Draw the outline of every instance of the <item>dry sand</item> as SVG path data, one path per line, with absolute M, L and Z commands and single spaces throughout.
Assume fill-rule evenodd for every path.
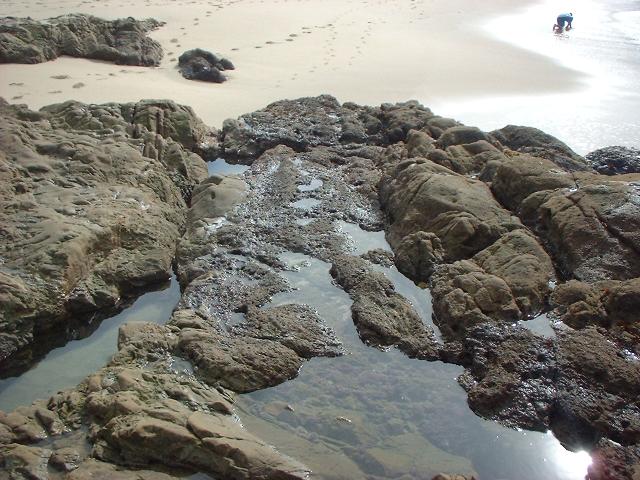
M 68 13 L 87 13 L 109 19 L 131 16 L 138 18 L 152 17 L 168 23 L 151 35 L 163 45 L 165 57 L 159 68 L 127 67 L 82 59 L 64 58 L 38 65 L 0 65 L 0 96 L 14 103 L 26 103 L 33 109 L 70 99 L 93 103 L 135 101 L 142 98 L 170 98 L 193 107 L 206 123 L 219 127 L 224 119 L 259 109 L 276 100 L 329 93 L 341 100 L 373 105 L 416 98 L 426 105 L 500 95 L 568 92 L 580 86 L 583 80 L 581 73 L 560 66 L 549 58 L 529 52 L 491 38 L 480 26 L 492 17 L 519 9 L 531 3 L 523 0 L 461 1 L 437 0 L 235 0 L 209 1 L 125 0 L 81 1 L 9 0 L 0 4 L 0 16 L 27 16 L 42 19 Z M 231 60 L 237 66 L 223 85 L 183 80 L 176 68 L 176 59 L 182 52 L 195 47 L 206 49 Z

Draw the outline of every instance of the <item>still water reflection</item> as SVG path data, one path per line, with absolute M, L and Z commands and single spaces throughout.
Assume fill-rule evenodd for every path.
M 297 290 L 276 295 L 271 304 L 305 303 L 317 310 L 319 314 L 337 333 L 348 353 L 343 357 L 311 360 L 302 367 L 298 378 L 275 387 L 241 396 L 238 401 L 240 417 L 249 429 L 276 446 L 279 450 L 307 464 L 313 471 L 313 477 L 328 479 L 391 478 L 430 479 L 440 471 L 479 475 L 481 479 L 538 480 L 583 480 L 590 458 L 587 454 L 569 452 L 549 433 L 512 430 L 478 417 L 468 408 L 465 393 L 455 380 L 463 369 L 455 365 L 409 359 L 397 350 L 382 351 L 367 347 L 359 340 L 350 315 L 351 298 L 332 283 L 329 264 L 301 254 L 286 253 L 282 258 L 292 269 L 284 275 Z M 367 232 L 358 232 L 352 238 L 355 252 L 361 252 Z M 417 310 L 429 324 L 431 311 L 422 306 Z M 379 234 L 370 236 L 372 242 L 364 247 L 380 247 Z M 355 231 L 357 227 L 342 224 L 341 231 Z M 396 270 L 389 278 L 400 275 Z
M 141 321 L 157 323 L 165 323 L 169 318 L 180 297 L 179 283 L 173 276 L 171 280 L 163 290 L 146 293 L 135 300 L 132 305 L 113 317 L 103 320 L 97 329 L 87 338 L 71 341 L 59 348 L 52 350 L 39 362 L 26 372 L 17 377 L 11 377 L 0 380 L 0 410 L 10 411 L 20 405 L 30 405 L 35 399 L 45 399 L 63 389 L 75 386 L 87 376 L 104 366 L 116 351 L 118 330 L 121 324 L 131 321 Z

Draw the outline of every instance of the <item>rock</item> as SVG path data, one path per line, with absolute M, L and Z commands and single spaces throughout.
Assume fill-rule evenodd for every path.
M 482 141 L 489 142 L 490 140 L 489 136 L 476 127 L 460 126 L 452 126 L 444 131 L 439 137 L 436 143 L 438 147 L 443 150 L 451 146 L 458 145 L 464 145 L 471 144 Z
M 423 322 L 409 302 L 396 292 L 391 282 L 382 274 L 371 270 L 363 259 L 350 256 L 341 256 L 333 262 L 330 273 L 335 280 L 353 299 L 351 310 L 354 323 L 362 340 L 366 343 L 381 347 L 396 346 L 412 357 L 435 359 L 437 355 L 434 334 Z
M 454 474 L 439 474 L 432 478 L 432 480 L 476 480 L 475 476 L 460 475 Z
M 0 464 L 7 475 L 10 475 L 6 478 L 26 478 L 36 480 L 48 480 L 49 476 L 47 469 L 48 460 L 51 454 L 51 450 L 37 447 L 33 447 L 17 444 L 0 445 Z
M 429 121 L 433 119 L 434 115 L 430 109 L 426 108 L 416 101 L 409 101 L 395 104 L 383 104 L 380 108 L 379 118 L 385 131 L 385 138 L 384 143 L 394 143 L 400 141 L 404 141 L 410 130 L 422 130 L 427 126 Z
M 598 442 L 595 450 L 591 452 L 592 462 L 588 468 L 587 480 L 606 480 L 613 479 L 636 480 L 639 478 L 640 468 L 640 446 L 634 445 L 626 447 L 607 440 L 602 440 Z
M 519 225 L 519 221 L 497 203 L 484 183 L 467 178 L 432 162 L 409 159 L 400 163 L 382 180 L 380 190 L 380 199 L 382 206 L 389 215 L 388 241 L 395 250 L 406 236 L 420 231 L 433 233 L 440 239 L 446 260 L 450 261 L 471 256 L 495 242 L 500 236 Z
M 550 160 L 561 168 L 567 171 L 588 171 L 590 168 L 583 158 L 578 155 L 565 144 L 556 138 L 536 128 L 511 125 L 509 125 L 501 129 L 490 132 L 490 135 L 496 139 L 503 145 L 515 151 Z
M 81 461 L 81 455 L 75 448 L 66 447 L 54 451 L 49 460 L 50 465 L 60 471 L 69 472 L 77 469 L 79 464 Z
M 574 280 L 558 285 L 551 297 L 551 304 L 555 309 L 555 315 L 559 317 L 563 322 L 573 328 L 580 329 L 590 325 L 599 326 L 608 326 L 607 313 L 602 302 L 603 296 L 605 295 L 604 286 L 602 289 L 592 285 Z
M 577 185 L 574 178 L 551 161 L 527 155 L 516 155 L 501 162 L 492 179 L 491 190 L 500 202 L 512 211 L 518 212 L 524 200 L 531 195 L 537 192 L 573 188 Z
M 313 357 L 328 356 L 337 356 L 342 354 L 341 344 L 336 337 L 334 331 L 325 325 L 315 312 L 305 305 L 290 304 L 269 308 L 262 309 L 250 308 L 246 315 L 246 321 L 240 325 L 236 332 L 258 339 L 274 340 L 296 352 L 300 357 L 308 359 Z
M 595 176 L 585 180 L 576 191 L 558 190 L 544 194 L 523 206 L 523 217 L 538 231 L 544 232 L 544 238 L 562 272 L 570 278 L 591 282 L 608 279 L 625 280 L 640 276 L 640 240 L 637 234 L 639 216 L 638 207 L 634 202 L 637 195 L 633 178 L 616 177 L 619 181 L 601 180 Z
M 501 278 L 507 283 L 522 314 L 526 316 L 532 316 L 538 313 L 545 307 L 548 296 L 551 291 L 550 285 L 556 281 L 553 263 L 548 255 L 535 238 L 524 229 L 517 229 L 506 234 L 493 244 L 473 257 L 473 261 L 486 272 Z
M 417 232 L 406 235 L 395 249 L 395 263 L 399 270 L 408 277 L 415 280 L 424 282 L 428 281 L 437 265 L 443 262 L 445 254 L 442 244 L 438 236 L 432 232 L 417 231 Z
M 640 388 L 640 365 L 637 360 L 623 357 L 619 348 L 593 327 L 577 331 L 568 331 L 559 336 L 557 351 L 557 372 L 556 381 L 558 391 L 551 424 L 555 434 L 564 443 L 571 445 L 593 444 L 601 437 L 609 438 L 624 445 L 637 444 L 640 439 L 640 404 L 637 399 Z
M 500 277 L 487 273 L 473 261 L 462 260 L 451 264 L 446 264 L 439 266 L 431 277 L 430 281 L 435 321 L 444 336 L 453 339 L 465 336 L 470 327 L 489 322 L 512 322 L 518 319 L 521 314 L 509 285 Z
M 555 369 L 555 360 L 553 346 L 549 341 L 530 332 L 522 327 L 499 326 L 487 324 L 470 329 L 464 342 L 465 361 L 468 369 L 459 380 L 468 393 L 468 405 L 478 414 L 487 418 L 499 419 L 503 423 L 510 426 L 538 430 L 545 430 L 550 421 L 555 393 L 554 381 Z
M 101 309 L 115 307 L 123 297 L 137 293 L 143 288 L 166 281 L 170 278 L 173 252 L 185 220 L 186 200 L 190 195 L 190 186 L 206 175 L 206 168 L 200 156 L 186 152 L 181 145 L 154 134 L 155 144 L 168 146 L 165 151 L 152 156 L 142 155 L 139 139 L 106 132 L 101 126 L 121 127 L 124 134 L 135 116 L 125 119 L 129 106 L 103 105 L 86 106 L 75 101 L 46 108 L 37 116 L 33 116 L 23 107 L 0 107 L 0 144 L 3 186 L 0 198 L 2 209 L 1 222 L 5 233 L 0 252 L 4 262 L 0 271 L 0 294 L 3 298 L 0 321 L 4 326 L 0 335 L 0 359 L 5 360 L 34 341 L 34 332 L 44 332 L 71 317 Z M 170 125 L 189 124 L 183 116 Z M 139 111 L 147 109 L 150 104 L 140 104 Z M 137 126 L 138 132 L 148 132 L 144 126 Z M 181 116 L 177 113 L 166 115 L 173 119 Z
M 175 476 L 166 474 L 158 471 L 138 469 L 134 470 L 125 470 L 119 466 L 103 462 L 94 459 L 90 459 L 81 463 L 79 467 L 66 475 L 67 480 L 90 480 L 101 479 L 124 480 L 170 480 L 175 478 Z
M 40 22 L 27 18 L 4 17 L 0 22 L 0 63 L 39 63 L 55 59 L 63 55 L 109 61 L 124 65 L 155 66 L 159 65 L 163 55 L 160 44 L 147 36 L 148 32 L 165 24 L 152 19 L 138 21 L 130 17 L 112 21 L 103 20 L 93 16 L 78 14 L 70 14 L 53 18 Z
M 597 173 L 608 175 L 614 175 L 632 173 L 640 173 L 640 149 L 631 147 L 615 146 L 610 146 L 596 150 L 586 155 L 585 159 Z
M 210 52 L 198 48 L 187 51 L 180 55 L 178 62 L 178 67 L 182 76 L 188 79 L 219 83 L 226 81 L 227 79 L 221 72 L 227 70 L 234 70 L 233 64 L 228 60 L 223 58 L 219 58 Z

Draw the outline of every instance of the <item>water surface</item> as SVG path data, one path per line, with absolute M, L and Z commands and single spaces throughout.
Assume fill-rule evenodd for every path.
M 172 277 L 171 281 L 164 289 L 143 294 L 133 302 L 133 304 L 116 315 L 102 321 L 96 330 L 88 337 L 71 341 L 59 348 L 53 349 L 41 360 L 19 376 L 0 379 L 0 410 L 10 411 L 21 405 L 29 405 L 37 399 L 45 399 L 61 390 L 73 387 L 106 364 L 117 349 L 118 330 L 121 325 L 130 321 L 142 321 L 163 324 L 168 320 L 180 297 L 180 289 L 176 278 Z

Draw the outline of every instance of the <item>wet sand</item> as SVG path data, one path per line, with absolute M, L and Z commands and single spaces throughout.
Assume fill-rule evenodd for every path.
M 490 36 L 544 56 L 583 74 L 580 86 L 570 91 L 540 92 L 529 88 L 526 82 L 519 93 L 504 92 L 497 94 L 479 95 L 472 99 L 441 98 L 429 106 L 448 115 L 458 117 L 467 124 L 474 124 L 485 130 L 499 128 L 509 123 L 538 127 L 560 138 L 581 154 L 609 145 L 640 147 L 640 92 L 637 87 L 637 79 L 640 75 L 640 21 L 640 0 L 571 0 L 563 4 L 563 9 L 574 13 L 574 30 L 562 35 L 551 34 L 551 27 L 557 11 L 557 1 L 544 0 L 517 8 L 487 21 L 480 27 Z
M 416 99 L 429 106 L 499 95 L 566 93 L 580 88 L 584 80 L 583 75 L 542 55 L 524 50 L 492 37 L 482 26 L 499 15 L 523 8 L 532 2 L 497 0 L 486 2 L 433 0 L 420 2 L 408 0 L 365 0 L 354 2 L 334 0 L 258 0 L 192 1 L 143 0 L 70 1 L 18 0 L 5 2 L 0 7 L 0 15 L 29 16 L 40 19 L 67 13 L 87 13 L 110 19 L 131 16 L 138 18 L 153 17 L 168 23 L 150 35 L 163 45 L 165 57 L 159 68 L 125 67 L 102 62 L 67 57 L 37 65 L 0 65 L 0 95 L 11 102 L 24 103 L 34 108 L 71 99 L 92 103 L 134 101 L 144 98 L 170 98 L 193 107 L 206 123 L 219 127 L 224 119 L 259 109 L 276 100 L 329 93 L 344 101 L 372 104 Z M 175 68 L 177 56 L 196 46 L 230 59 L 236 67 L 225 84 L 211 84 L 183 79 Z M 437 110 L 444 115 L 451 115 L 446 110 Z

